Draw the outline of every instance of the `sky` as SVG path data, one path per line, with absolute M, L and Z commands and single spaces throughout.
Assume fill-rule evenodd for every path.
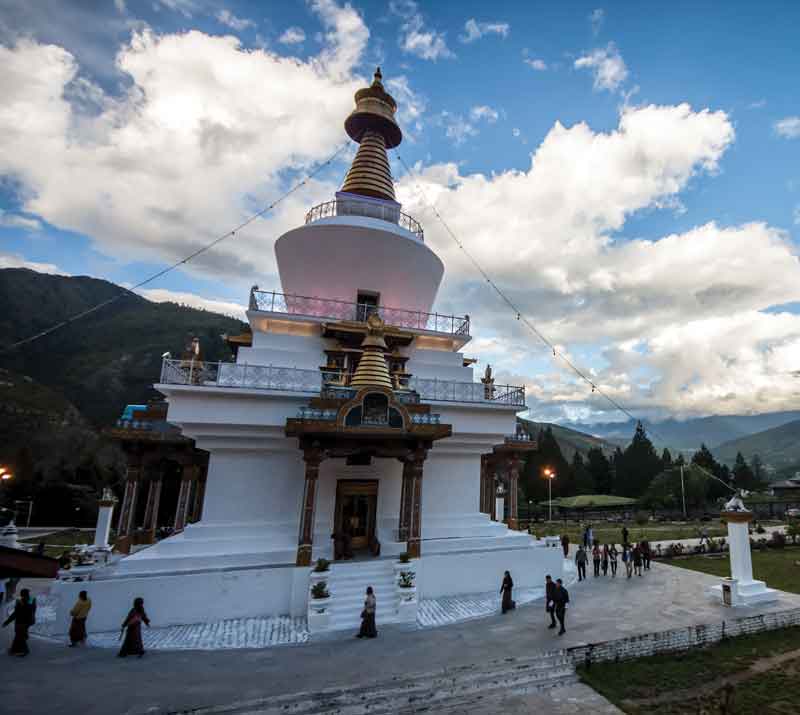
M 647 420 L 796 409 L 800 403 L 800 53 L 796 52 L 800 4 L 783 2 L 557 3 L 521 2 L 306 1 L 108 0 L 0 1 L 0 267 L 26 266 L 38 271 L 99 277 L 130 286 L 209 242 L 273 201 L 348 143 L 337 159 L 269 213 L 211 251 L 139 291 L 150 300 L 170 300 L 242 316 L 251 285 L 280 289 L 273 247 L 280 234 L 301 223 L 308 208 L 334 197 L 355 151 L 342 129 L 356 90 L 368 83 L 377 64 L 396 99 L 404 140 L 397 152 L 414 171 L 409 176 L 393 151 L 390 155 L 399 201 L 424 226 L 426 242 L 446 263 L 437 311 L 471 316 L 473 337 L 464 354 L 492 364 L 498 382 L 525 384 L 532 418 L 559 422 L 627 419 L 561 365 L 490 289 L 435 217 L 431 201 L 459 239 L 526 317 L 604 391 Z

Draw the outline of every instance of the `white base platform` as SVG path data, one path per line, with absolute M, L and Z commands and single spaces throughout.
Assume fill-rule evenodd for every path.
M 749 582 L 738 582 L 732 592 L 732 606 L 737 607 L 746 607 L 778 600 L 780 593 L 777 589 L 768 588 L 763 581 L 754 580 Z M 720 584 L 711 587 L 709 590 L 711 597 L 723 603 L 723 586 Z

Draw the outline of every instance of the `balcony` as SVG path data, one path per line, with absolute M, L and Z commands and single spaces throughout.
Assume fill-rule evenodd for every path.
M 323 386 L 323 372 L 316 370 L 284 367 L 169 359 L 163 359 L 160 383 L 166 385 L 188 385 L 206 387 L 241 388 L 299 393 L 309 395 L 319 395 L 323 388 L 335 390 L 345 396 L 352 394 L 356 391 L 348 386 L 348 375 L 329 370 L 325 370 L 325 382 Z M 397 397 L 417 393 L 420 400 L 433 401 L 506 405 L 525 408 L 525 387 L 497 385 L 488 388 L 481 383 L 419 378 L 410 378 L 408 386 L 409 392 L 399 392 Z
M 377 219 L 392 223 L 397 225 L 414 235 L 417 240 L 424 243 L 424 233 L 420 224 L 410 216 L 400 211 L 399 205 L 395 206 L 386 203 L 348 198 L 349 199 L 337 199 L 315 206 L 306 214 L 305 223 L 307 225 L 323 219 L 339 216 L 358 216 Z
M 364 322 L 372 314 L 377 313 L 387 326 L 441 333 L 454 336 L 462 336 L 468 340 L 470 332 L 470 316 L 446 315 L 336 300 L 284 294 L 272 291 L 262 291 L 252 288 L 248 307 L 253 310 L 299 316 L 305 316 L 333 320 L 342 320 Z

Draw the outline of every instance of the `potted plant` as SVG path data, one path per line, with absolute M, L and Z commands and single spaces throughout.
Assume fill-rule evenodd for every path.
M 417 589 L 415 582 L 416 572 L 406 569 L 398 573 L 397 587 L 398 601 L 398 605 L 397 609 L 400 622 L 412 622 L 416 621 L 418 604 Z
M 310 581 L 312 585 L 322 582 L 326 582 L 330 574 L 330 561 L 320 557 L 316 562 L 310 574 Z
M 311 585 L 310 594 L 311 598 L 309 599 L 307 617 L 309 631 L 313 633 L 327 629 L 330 620 L 329 605 L 331 600 L 331 596 L 328 590 L 326 581 L 319 581 Z

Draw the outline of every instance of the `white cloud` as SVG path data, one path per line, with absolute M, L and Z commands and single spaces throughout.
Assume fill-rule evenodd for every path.
M 159 288 L 153 289 L 141 289 L 136 292 L 152 302 L 171 302 L 190 307 L 209 311 L 237 318 L 246 321 L 245 306 L 232 302 L 219 299 L 210 299 L 188 292 L 175 291 Z
M 592 70 L 594 77 L 594 90 L 601 90 L 616 91 L 629 75 L 624 60 L 613 42 L 605 48 L 598 48 L 574 61 L 574 67 L 578 69 L 587 68 Z
M 470 111 L 470 119 L 473 121 L 479 121 L 483 120 L 489 123 L 495 123 L 500 116 L 498 110 L 486 105 L 478 105 L 472 107 Z
M 463 174 L 454 163 L 419 168 L 417 181 L 466 247 L 541 330 L 553 340 L 569 347 L 579 365 L 595 369 L 595 382 L 634 410 L 691 414 L 787 409 L 797 402 L 800 385 L 787 374 L 800 363 L 800 315 L 764 313 L 767 308 L 796 300 L 800 261 L 788 234 L 759 222 L 725 227 L 714 222 L 652 240 L 615 238 L 636 211 L 672 205 L 697 174 L 717 172 L 724 153 L 734 140 L 733 124 L 724 112 L 694 111 L 688 105 L 660 106 L 623 107 L 616 130 L 606 133 L 594 132 L 583 122 L 567 128 L 556 122 L 532 156 L 529 170 L 486 174 Z M 496 299 L 405 178 L 397 190 L 405 210 L 424 224 L 427 243 L 444 259 L 448 274 L 439 299 L 440 310 L 469 311 L 476 333 L 495 346 L 490 350 L 477 342 L 468 351 L 495 362 L 499 381 L 518 379 L 529 385 L 531 395 L 565 414 L 589 403 L 593 410 L 606 409 L 586 387 L 551 366 L 547 354 L 501 302 Z
M 601 8 L 595 8 L 590 14 L 588 18 L 591 25 L 593 34 L 596 36 L 600 31 L 605 19 L 605 11 Z
M 222 24 L 236 31 L 240 32 L 250 27 L 255 27 L 256 23 L 251 20 L 237 17 L 225 8 L 216 13 L 215 18 Z
M 445 135 L 452 140 L 454 145 L 458 146 L 462 144 L 469 138 L 478 135 L 478 130 L 468 121 L 461 115 L 443 111 L 440 116 L 439 120 L 445 129 Z
M 70 275 L 62 270 L 55 264 L 38 262 L 28 260 L 18 254 L 14 254 L 0 253 L 0 269 L 11 268 L 25 268 L 42 273 L 68 275 Z
M 211 36 L 196 31 L 158 36 L 147 30 L 135 33 L 117 56 L 118 69 L 129 77 L 130 88 L 116 98 L 82 78 L 74 57 L 62 48 L 22 38 L 14 48 L 0 46 L 0 175 L 11 177 L 18 187 L 21 209 L 62 229 L 89 235 L 96 249 L 119 260 L 173 261 L 206 243 L 285 191 L 296 175 L 330 156 L 345 139 L 341 121 L 353 107 L 353 93 L 367 81 L 355 73 L 370 33 L 353 8 L 319 0 L 312 5 L 326 26 L 325 45 L 318 55 L 303 61 L 260 50 L 244 50 L 233 36 Z M 281 204 L 276 211 L 189 265 L 190 270 L 206 271 L 218 277 L 273 275 L 272 242 L 285 230 L 296 225 L 309 204 L 327 199 L 336 186 L 315 180 Z M 68 99 L 77 77 L 96 106 L 90 112 Z
M 174 12 L 177 12 L 188 18 L 192 17 L 193 14 L 198 11 L 199 7 L 196 0 L 154 0 L 153 7 L 157 11 L 160 5 Z
M 389 9 L 404 20 L 401 26 L 399 45 L 404 52 L 426 60 L 432 60 L 454 58 L 455 54 L 447 46 L 445 33 L 434 30 L 426 27 L 424 19 L 418 8 L 417 4 L 411 0 L 391 0 Z
M 403 128 L 413 127 L 418 133 L 422 128 L 422 119 L 427 106 L 427 98 L 411 88 L 408 78 L 404 74 L 385 80 L 385 86 L 395 99 L 398 105 L 397 117 Z
M 17 228 L 29 231 L 39 231 L 42 227 L 42 222 L 35 218 L 31 218 L 11 213 L 0 208 L 0 227 L 7 228 Z
M 114 3 L 115 7 L 119 13 L 125 13 L 127 8 L 126 9 L 126 5 L 125 0 L 114 0 Z
M 515 137 L 519 137 L 521 134 L 521 132 L 519 128 L 515 127 L 512 130 L 512 135 Z
M 286 29 L 279 38 L 279 42 L 286 45 L 299 44 L 304 42 L 306 38 L 306 34 L 302 28 L 295 26 L 293 26 Z
M 794 207 L 793 216 L 793 223 L 796 225 L 800 225 L 800 204 L 799 204 Z
M 775 122 L 773 126 L 775 132 L 782 137 L 789 139 L 793 139 L 800 138 L 800 116 L 789 116 L 781 119 Z
M 490 22 L 477 22 L 473 17 L 465 22 L 465 34 L 459 36 L 460 41 L 464 43 L 471 43 L 489 34 L 494 34 L 506 38 L 510 32 L 510 27 L 509 23 L 496 21 Z
M 747 106 L 748 109 L 759 109 L 765 107 L 767 103 L 766 99 L 762 99 L 749 103 Z
M 525 58 L 522 60 L 527 64 L 533 69 L 537 71 L 546 71 L 548 68 L 547 64 L 543 60 L 539 59 Z

